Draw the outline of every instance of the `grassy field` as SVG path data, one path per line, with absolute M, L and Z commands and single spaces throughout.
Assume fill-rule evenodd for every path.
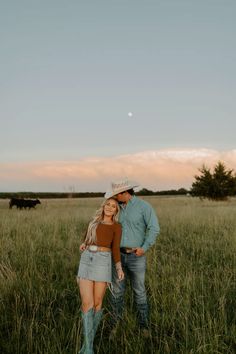
M 125 314 L 125 319 L 120 328 L 115 342 L 108 342 L 109 331 L 108 320 L 109 314 L 108 291 L 105 300 L 106 313 L 95 340 L 95 353 L 134 353 L 138 354 L 147 353 L 187 353 L 223 353 L 236 353 L 236 200 L 232 199 L 228 202 L 212 202 L 184 197 L 151 197 L 146 199 L 151 203 L 157 212 L 161 228 L 161 233 L 155 245 L 148 253 L 147 287 L 150 299 L 152 336 L 148 341 L 140 337 L 134 311 Z M 77 354 L 81 345 L 80 300 L 75 280 L 79 259 L 79 245 L 87 224 L 96 208 L 100 205 L 102 199 L 69 199 L 65 200 L 42 200 L 42 204 L 34 210 L 8 210 L 8 200 L 0 200 L 0 354 L 39 354 Z M 133 308 L 132 294 L 127 291 L 127 309 Z

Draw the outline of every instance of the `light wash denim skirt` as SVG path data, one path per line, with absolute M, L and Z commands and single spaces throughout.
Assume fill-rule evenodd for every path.
M 112 279 L 112 267 L 111 252 L 92 252 L 88 250 L 84 250 L 81 255 L 78 272 L 77 276 L 80 278 L 86 279 L 94 281 L 99 281 L 111 283 Z

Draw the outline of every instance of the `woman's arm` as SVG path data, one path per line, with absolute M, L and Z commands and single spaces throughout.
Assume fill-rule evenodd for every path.
M 115 230 L 112 243 L 112 253 L 115 264 L 116 269 L 119 280 L 125 279 L 124 278 L 124 274 L 122 269 L 120 251 L 120 245 L 122 229 L 120 224 L 115 224 Z
M 86 242 L 85 241 L 87 234 L 88 229 L 87 229 L 84 235 L 82 244 L 81 244 L 79 248 L 81 250 L 79 251 L 84 251 L 86 248 Z

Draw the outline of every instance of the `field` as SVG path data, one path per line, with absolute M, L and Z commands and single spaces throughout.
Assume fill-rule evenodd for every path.
M 148 258 L 147 287 L 150 301 L 152 337 L 148 341 L 140 337 L 137 326 L 132 294 L 127 291 L 127 312 L 114 343 L 108 340 L 109 332 L 108 320 L 109 316 L 109 290 L 105 299 L 105 315 L 95 340 L 95 353 L 139 354 L 146 353 L 174 354 L 215 353 L 227 354 L 236 352 L 236 200 L 232 199 L 227 202 L 213 202 L 184 197 L 151 197 L 146 199 L 154 206 L 159 218 L 161 233 L 155 245 L 147 254 Z M 79 245 L 87 224 L 102 199 L 84 199 L 42 200 L 42 204 L 34 210 L 8 210 L 8 200 L 0 200 L 0 354 L 77 354 L 81 345 L 80 299 L 75 279 L 79 258 Z

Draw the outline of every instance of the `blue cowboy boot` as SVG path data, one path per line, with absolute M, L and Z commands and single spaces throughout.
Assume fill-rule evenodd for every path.
M 94 329 L 94 309 L 92 308 L 87 312 L 86 313 L 82 312 L 83 331 L 84 335 L 84 342 L 79 354 L 94 354 L 93 349 Z
M 102 318 L 103 313 L 103 309 L 100 310 L 94 313 L 94 337 L 95 337 L 98 326 Z

